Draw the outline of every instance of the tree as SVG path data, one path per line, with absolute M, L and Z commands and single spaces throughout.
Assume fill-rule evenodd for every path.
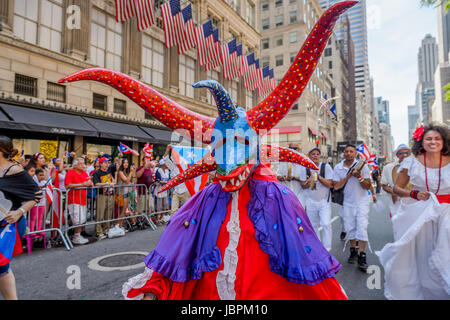
M 422 6 L 433 6 L 437 7 L 443 5 L 446 12 L 450 9 L 450 0 L 420 0 Z
M 447 85 L 443 87 L 446 91 L 446 101 L 450 101 L 450 83 L 447 84 Z

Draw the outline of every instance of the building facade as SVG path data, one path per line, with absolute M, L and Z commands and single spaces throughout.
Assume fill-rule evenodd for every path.
M 417 127 L 418 122 L 419 118 L 420 118 L 418 109 L 416 105 L 411 105 L 409 106 L 408 107 L 408 141 L 411 141 L 413 133 Z
M 63 151 L 75 150 L 78 155 L 85 154 L 90 158 L 95 158 L 100 152 L 117 154 L 117 146 L 120 141 L 139 151 L 146 142 L 155 144 L 155 154 L 163 153 L 166 144 L 171 142 L 171 131 L 147 114 L 133 102 L 110 87 L 96 82 L 81 82 L 62 85 L 56 82 L 63 77 L 78 70 L 92 67 L 103 67 L 125 73 L 143 82 L 188 109 L 212 117 L 217 117 L 217 109 L 211 95 L 204 89 L 193 90 L 192 84 L 203 79 L 215 79 L 222 83 L 237 104 L 248 109 L 256 104 L 257 92 L 246 92 L 242 82 L 225 80 L 220 67 L 208 72 L 197 63 L 197 52 L 195 48 L 182 55 L 178 54 L 177 48 L 166 48 L 160 10 L 161 0 L 155 1 L 156 13 L 156 23 L 144 32 L 138 32 L 135 17 L 123 23 L 116 23 L 114 0 L 4 0 L 0 5 L 0 120 L 2 124 L 0 133 L 12 136 L 16 145 L 28 154 L 42 151 L 45 145 L 52 145 L 53 149 L 46 157 L 60 156 Z M 192 0 L 183 2 L 192 4 L 194 21 L 202 23 L 210 19 L 219 31 L 219 38 L 224 41 L 235 37 L 243 46 L 243 53 L 259 52 L 260 40 L 257 1 Z M 40 125 L 34 124 L 27 118 L 26 114 L 34 114 L 40 118 Z
M 304 41 L 322 14 L 322 9 L 317 0 L 262 0 L 258 8 L 261 24 L 261 56 L 262 66 L 270 65 L 274 67 L 274 75 L 277 83 L 281 80 L 298 53 Z M 333 156 L 331 152 L 337 136 L 336 126 L 328 115 L 326 115 L 319 101 L 320 97 L 332 97 L 336 94 L 333 79 L 329 76 L 323 55 L 317 66 L 315 71 L 302 95 L 285 118 L 281 121 L 277 127 L 280 133 L 277 137 L 281 145 L 287 145 L 292 142 L 299 144 L 302 152 L 306 153 L 319 142 L 318 146 L 322 149 L 322 157 L 327 160 Z

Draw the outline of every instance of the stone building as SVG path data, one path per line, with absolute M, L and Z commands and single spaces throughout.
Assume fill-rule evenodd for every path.
M 167 144 L 171 142 L 171 131 L 147 114 L 133 102 L 112 88 L 96 82 L 80 82 L 63 85 L 56 83 L 60 78 L 81 69 L 100 66 L 122 72 L 142 81 L 173 100 L 193 111 L 213 117 L 217 117 L 217 110 L 211 96 L 206 89 L 193 89 L 191 84 L 204 79 L 215 79 L 222 83 L 238 104 L 245 108 L 255 106 L 257 99 L 257 90 L 247 93 L 241 81 L 225 81 L 220 67 L 208 72 L 197 63 L 197 52 L 195 48 L 182 55 L 178 55 L 177 48 L 165 48 L 161 15 L 159 7 L 165 1 L 155 0 L 156 14 L 156 23 L 144 32 L 138 32 L 135 18 L 118 24 L 115 19 L 115 0 L 1 0 L 0 5 L 0 134 L 11 136 L 19 149 L 24 149 L 26 154 L 42 151 L 43 146 L 50 144 L 55 149 L 46 156 L 60 156 L 65 150 L 75 150 L 78 155 L 85 154 L 94 159 L 99 152 L 114 154 L 120 141 L 139 151 L 146 142 L 155 144 L 155 154 L 161 154 Z M 194 22 L 203 23 L 210 19 L 219 31 L 219 40 L 228 41 L 235 37 L 243 46 L 243 54 L 254 52 L 258 56 L 260 44 L 258 1 L 248 0 L 193 0 L 181 2 L 183 6 L 192 3 Z

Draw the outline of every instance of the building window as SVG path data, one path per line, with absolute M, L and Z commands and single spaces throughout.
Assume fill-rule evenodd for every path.
M 105 111 L 107 111 L 107 97 L 99 94 L 93 93 L 93 109 Z
M 332 69 L 333 68 L 332 63 L 332 61 L 329 61 L 329 69 Z
M 219 74 L 217 71 L 213 70 L 209 70 L 208 69 L 206 78 L 209 79 L 219 81 Z M 209 90 L 207 90 L 207 102 L 210 104 L 215 105 L 215 100 Z
M 325 57 L 331 56 L 332 54 L 332 48 L 326 48 L 325 51 Z
M 48 100 L 60 102 L 65 103 L 66 101 L 66 88 L 64 85 L 48 82 L 47 85 L 47 98 Z
M 292 43 L 296 43 L 298 39 L 297 38 L 298 33 L 296 32 L 291 32 L 289 35 L 289 42 Z
M 293 110 L 298 110 L 299 105 L 297 101 L 293 106 L 292 109 Z
M 283 44 L 283 36 L 279 36 L 275 38 L 274 39 L 275 47 L 282 46 Z
M 295 52 L 293 53 L 291 53 L 290 56 L 290 63 L 293 63 L 296 57 L 297 53 Z
M 194 98 L 194 89 L 192 86 L 195 82 L 195 60 L 185 55 L 181 55 L 179 58 L 179 90 L 180 94 L 184 95 L 191 98 Z
M 279 7 L 283 5 L 283 0 L 276 0 L 275 3 L 275 7 Z
M 114 98 L 114 113 L 122 114 L 125 115 L 127 114 L 126 109 L 126 101 Z
M 247 21 L 250 26 L 255 27 L 255 6 L 251 2 L 247 1 Z
M 241 0 L 228 0 L 228 1 L 230 5 L 236 12 L 240 13 L 240 4 Z
M 261 5 L 261 9 L 262 11 L 266 11 L 269 10 L 269 2 L 267 1 L 263 2 Z
M 262 39 L 261 41 L 261 45 L 262 49 L 268 49 L 269 47 L 269 39 Z
M 277 15 L 279 16 L 275 16 L 275 25 L 276 27 L 283 26 L 283 15 Z
M 35 78 L 30 77 L 18 74 L 15 75 L 14 93 L 33 97 L 37 97 L 37 79 Z
M 122 43 L 122 23 L 117 23 L 114 18 L 94 8 L 92 11 L 91 36 L 91 59 L 93 64 L 118 71 L 121 71 Z
M 33 43 L 50 50 L 58 52 L 61 52 L 62 45 L 63 15 L 62 4 L 63 6 L 63 0 L 16 0 L 14 3 L 14 34 L 19 38 L 27 42 Z
M 142 50 L 142 77 L 143 81 L 149 84 L 159 87 L 163 87 L 164 61 L 164 47 L 163 43 L 144 34 L 142 39 L 143 43 Z
M 282 66 L 283 64 L 283 55 L 279 55 L 275 57 L 276 62 L 276 66 Z
M 155 120 L 155 119 L 152 115 L 147 112 L 145 112 L 144 118 L 147 120 Z
M 297 23 L 297 11 L 293 11 L 289 12 L 289 14 L 290 24 Z
M 269 18 L 265 18 L 267 19 L 263 19 L 262 22 L 262 30 L 268 30 L 270 27 L 270 22 Z
M 270 62 L 270 58 L 268 57 L 263 57 L 262 60 L 262 68 L 269 66 Z

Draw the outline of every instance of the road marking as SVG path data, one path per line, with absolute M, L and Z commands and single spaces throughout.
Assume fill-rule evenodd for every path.
M 128 255 L 132 254 L 146 256 L 148 255 L 148 252 L 143 252 L 134 251 L 130 252 L 123 252 L 111 254 L 95 258 L 88 262 L 88 268 L 93 270 L 106 272 L 115 271 L 125 271 L 135 269 L 143 268 L 145 267 L 145 263 L 143 262 L 133 265 L 118 267 L 107 267 L 99 265 L 99 262 L 104 259 L 116 256 L 124 255 Z
M 330 224 L 332 224 L 341 217 L 337 216 L 336 216 L 332 218 Z M 324 229 L 321 227 L 319 227 L 318 230 L 320 232 Z

